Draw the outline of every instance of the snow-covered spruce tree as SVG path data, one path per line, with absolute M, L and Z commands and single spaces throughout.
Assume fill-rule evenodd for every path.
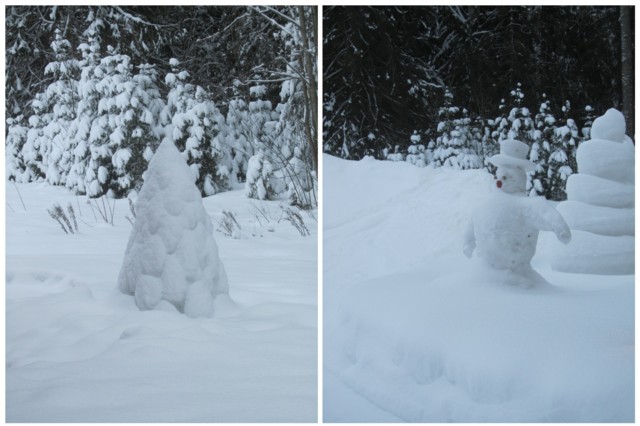
M 549 158 L 549 169 L 548 173 L 549 181 L 548 193 L 547 198 L 560 201 L 567 199 L 566 188 L 566 183 L 569 176 L 578 170 L 575 155 L 580 140 L 578 129 L 575 122 L 570 116 L 571 108 L 568 100 L 562 108 L 563 114 L 559 120 L 553 134 L 553 141 Z
M 30 182 L 34 177 L 30 168 L 25 165 L 22 155 L 22 151 L 27 139 L 27 135 L 29 128 L 25 123 L 22 114 L 16 117 L 7 119 L 7 127 L 6 150 L 5 156 L 6 178 L 19 182 Z
M 179 62 L 175 59 L 171 59 L 172 72 L 167 74 L 165 81 L 170 90 L 167 96 L 167 103 L 161 112 L 161 121 L 166 127 L 166 134 L 174 143 L 189 166 L 197 186 L 203 197 L 227 190 L 229 186 L 230 164 L 223 164 L 224 160 L 230 161 L 230 154 L 219 136 L 220 130 L 224 125 L 224 118 L 203 88 L 187 83 L 189 76 L 188 71 L 179 69 Z
M 60 30 L 56 30 L 54 41 L 50 44 L 55 56 L 45 69 L 45 74 L 50 75 L 53 81 L 47 86 L 43 92 L 36 94 L 31 103 L 32 114 L 29 118 L 29 130 L 26 136 L 26 140 L 19 154 L 29 172 L 22 176 L 36 179 L 42 177 L 52 184 L 58 184 L 63 183 L 71 166 L 71 150 L 69 129 L 75 116 L 76 94 L 76 82 L 77 62 L 69 56 L 70 43 L 64 39 Z
M 180 153 L 169 138 L 165 138 L 150 162 L 136 205 L 136 220 L 129 239 L 117 284 L 121 292 L 134 296 L 136 305 L 142 310 L 152 310 L 163 300 L 175 306 L 177 310 L 191 317 L 211 317 L 214 313 L 215 299 L 228 295 L 228 284 L 225 269 L 219 257 L 217 246 L 214 239 L 211 221 L 203 205 L 199 190 L 195 185 L 190 171 Z
M 46 94 L 49 104 L 51 113 L 50 120 L 43 130 L 46 142 L 40 146 L 47 181 L 52 184 L 64 184 L 73 163 L 73 157 L 72 152 L 75 147 L 73 133 L 72 124 L 76 116 L 77 99 L 77 87 L 78 61 L 71 57 L 71 43 L 64 38 L 60 29 L 55 29 L 55 40 L 50 45 L 55 55 L 55 60 L 47 65 L 44 74 L 53 76 L 53 82 L 47 87 Z
M 125 95 L 129 97 L 128 104 L 122 110 L 120 117 L 120 126 L 122 127 L 123 139 L 118 143 L 117 138 L 112 139 L 114 154 L 112 161 L 118 181 L 111 184 L 115 197 L 124 197 L 132 190 L 139 190 L 142 184 L 142 176 L 145 171 L 153 153 L 158 146 L 163 134 L 163 129 L 159 122 L 159 115 L 164 106 L 157 84 L 157 72 L 154 65 L 142 64 L 137 67 L 139 72 L 132 77 L 133 84 L 131 92 L 127 91 L 118 95 L 121 99 L 116 103 L 126 101 Z
M 316 189 L 317 183 L 317 177 L 313 168 L 313 160 L 310 146 L 307 140 L 307 128 L 304 120 L 298 118 L 307 115 L 303 83 L 295 79 L 291 79 L 284 82 L 281 87 L 280 96 L 281 101 L 276 108 L 278 115 L 273 141 L 269 150 L 269 156 L 272 163 L 275 167 L 274 174 L 277 178 L 275 188 L 276 192 L 285 194 L 291 204 L 304 208 L 313 208 L 317 203 Z M 280 180 L 284 183 L 284 187 L 280 189 L 277 185 Z M 289 70 L 290 74 L 294 72 L 293 68 Z
M 48 153 L 50 148 L 50 144 L 44 135 L 44 128 L 51 122 L 51 114 L 49 111 L 49 102 L 45 92 L 36 94 L 30 105 L 32 112 L 28 119 L 28 125 L 29 129 L 26 136 L 26 140 L 20 154 L 28 173 L 24 176 L 28 176 L 34 180 L 44 179 L 46 170 L 43 158 L 43 152 Z
M 229 101 L 224 132 L 226 134 L 225 142 L 230 150 L 231 162 L 230 185 L 233 188 L 243 188 L 246 180 L 247 168 L 249 159 L 255 152 L 253 142 L 244 130 L 248 127 L 249 113 L 247 104 L 243 99 L 238 96 Z
M 484 157 L 484 166 L 491 174 L 495 174 L 496 167 L 488 161 L 489 158 L 499 153 L 500 149 L 499 141 L 507 139 L 508 130 L 510 126 L 508 119 L 508 109 L 505 98 L 502 98 L 498 107 L 499 115 L 493 119 L 487 120 L 486 130 L 482 142 Z
M 587 140 L 591 138 L 591 128 L 596 117 L 594 109 L 588 104 L 585 108 L 583 116 L 583 126 L 581 130 L 583 140 Z
M 75 131 L 73 144 L 74 148 L 72 152 L 73 156 L 72 164 L 66 182 L 66 187 L 79 194 L 86 194 L 85 179 L 90 158 L 89 143 L 91 132 L 92 124 L 98 113 L 98 103 L 101 97 L 96 87 L 99 80 L 94 72 L 100 63 L 100 41 L 98 33 L 93 27 L 99 27 L 100 21 L 94 23 L 83 35 L 86 41 L 80 44 L 77 49 L 81 52 L 82 58 L 79 62 L 80 76 L 77 88 L 78 99 L 76 115 L 74 122 Z
M 316 46 L 317 32 L 315 27 L 317 7 L 291 6 L 276 8 L 253 7 L 255 11 L 274 27 L 274 38 L 282 41 L 280 55 L 284 60 L 284 70 L 280 62 L 275 62 L 268 67 L 256 67 L 253 82 L 258 84 L 251 89 L 250 124 L 253 129 L 249 132 L 250 140 L 257 141 L 254 145 L 257 151 L 248 165 L 255 170 L 247 170 L 246 195 L 259 197 L 264 192 L 261 188 L 271 186 L 275 196 L 286 196 L 291 203 L 303 207 L 310 207 L 316 204 L 317 124 Z M 261 97 L 267 94 L 268 81 L 275 78 L 282 80 L 279 103 L 268 119 L 270 103 Z M 267 184 L 265 174 L 270 168 L 273 173 Z
M 510 92 L 511 103 L 511 107 L 507 118 L 509 125 L 506 135 L 502 132 L 500 140 L 509 139 L 514 139 L 525 143 L 531 147 L 533 140 L 534 124 L 529 109 L 524 106 L 524 100 L 525 94 L 522 92 L 521 83 L 517 83 L 516 88 Z
M 130 97 L 126 95 L 127 90 L 132 91 L 132 67 L 129 56 L 116 53 L 112 46 L 107 46 L 107 56 L 101 59 L 99 65 L 93 70 L 96 77 L 95 89 L 99 97 L 96 114 L 92 122 L 88 141 L 89 145 L 90 157 L 85 176 L 85 186 L 87 195 L 91 197 L 99 197 L 105 194 L 110 190 L 117 179 L 112 161 L 115 151 L 113 146 L 121 143 L 124 138 L 121 119 L 121 113 L 129 104 Z
M 444 105 L 439 111 L 439 117 L 441 121 L 438 124 L 437 131 L 436 148 L 434 154 L 434 164 L 438 167 L 444 166 L 459 169 L 467 169 L 480 168 L 482 165 L 481 160 L 474 148 L 475 143 L 472 139 L 472 135 L 470 127 L 471 120 L 466 109 L 461 109 L 453 105 L 453 96 L 450 91 L 446 90 L 444 96 Z
M 265 199 L 273 199 L 284 190 L 284 181 L 280 179 L 280 188 L 275 188 L 274 172 L 275 168 L 281 169 L 292 154 L 289 146 L 281 144 L 284 139 L 276 131 L 277 122 L 273 119 L 271 102 L 261 99 L 266 93 L 266 88 L 260 84 L 250 88 L 250 95 L 253 99 L 249 104 L 249 111 L 246 119 L 241 125 L 245 136 L 248 140 L 252 140 L 255 154 L 248 160 L 245 187 L 245 194 L 248 198 Z
M 550 101 L 546 100 L 546 95 L 543 93 L 543 100 L 540 106 L 539 111 L 534 118 L 535 125 L 534 138 L 529 157 L 532 162 L 536 165 L 531 178 L 531 182 L 530 195 L 543 195 L 548 198 L 550 194 L 549 191 L 551 187 L 549 173 L 549 158 L 552 148 L 556 120 L 551 111 L 550 105 Z
M 406 157 L 406 161 L 416 166 L 421 167 L 425 167 L 428 163 L 425 146 L 421 142 L 421 135 L 416 131 L 414 131 L 410 138 L 411 144 L 407 150 L 408 153 Z
M 98 104 L 98 114 L 92 125 L 89 139 L 91 156 L 86 176 L 87 194 L 94 198 L 109 193 L 115 197 L 125 196 L 133 189 L 138 189 L 142 183 L 142 175 L 161 137 L 162 129 L 158 122 L 158 116 L 164 105 L 160 98 L 160 94 L 155 82 L 157 77 L 154 67 L 147 64 L 140 65 L 138 74 L 132 75 L 132 65 L 128 56 L 116 53 L 113 48 L 109 48 L 109 54 L 101 60 L 94 72 L 101 80 L 95 84 L 101 98 Z

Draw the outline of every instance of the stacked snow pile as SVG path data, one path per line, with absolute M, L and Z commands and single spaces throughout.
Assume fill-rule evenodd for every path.
M 572 229 L 573 240 L 567 247 L 554 244 L 556 253 L 551 262 L 552 268 L 564 272 L 600 274 L 617 274 L 621 275 L 634 274 L 634 145 L 625 134 L 625 124 L 623 115 L 615 109 L 609 109 L 605 114 L 594 121 L 591 133 L 592 139 L 581 144 L 577 151 L 578 174 L 570 176 L 567 183 L 568 200 L 559 204 L 558 209 Z
M 191 172 L 175 146 L 170 140 L 165 140 L 160 146 L 152 159 L 146 172 L 145 181 L 136 204 L 136 221 L 129 239 L 119 278 L 119 288 L 124 294 L 134 295 L 136 304 L 142 310 L 154 309 L 162 300 L 168 301 L 180 311 L 191 317 L 212 317 L 216 295 L 228 294 L 227 277 L 213 237 L 211 221 L 204 208 L 200 194 L 194 183 Z

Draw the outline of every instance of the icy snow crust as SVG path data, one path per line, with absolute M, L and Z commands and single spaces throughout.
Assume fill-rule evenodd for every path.
M 514 279 L 510 272 L 489 269 L 476 258 L 469 260 L 462 253 L 463 233 L 471 215 L 471 208 L 495 190 L 493 178 L 484 172 L 423 169 L 402 163 L 380 162 L 367 159 L 354 163 L 324 156 L 324 356 L 325 370 L 324 421 L 333 422 L 349 421 L 386 422 L 631 422 L 634 418 L 634 276 L 564 274 L 550 270 L 548 244 L 557 238 L 549 232 L 541 232 L 532 265 L 550 284 L 527 288 L 506 284 Z
M 129 296 L 118 291 L 117 280 L 131 227 L 124 215 L 131 215 L 126 200 L 117 200 L 115 226 L 96 223 L 88 205 L 64 189 L 36 183 L 17 185 L 28 211 L 24 210 L 14 186 L 10 182 L 6 187 L 6 420 L 10 422 L 150 422 L 154 423 L 221 422 L 316 422 L 317 418 L 317 261 L 317 232 L 315 223 L 303 213 L 312 237 L 303 238 L 288 222 L 274 223 L 272 233 L 256 221 L 254 206 L 270 210 L 277 219 L 278 203 L 247 200 L 239 190 L 204 198 L 203 203 L 216 229 L 222 210 L 233 211 L 245 237 L 235 240 L 214 232 L 231 284 L 229 294 L 236 305 L 226 304 L 217 296 L 214 318 L 189 318 L 164 300 L 154 310 L 140 311 Z M 65 207 L 71 201 L 79 218 L 80 234 L 66 236 L 45 210 L 57 202 Z M 83 216 L 78 215 L 78 199 Z
M 214 240 L 211 221 L 203 206 L 201 197 L 186 163 L 171 140 L 166 139 L 157 150 L 145 174 L 145 181 L 136 204 L 136 220 L 130 236 L 119 277 L 119 288 L 124 294 L 134 295 L 136 304 L 142 310 L 154 309 L 162 300 L 168 301 L 180 311 L 192 317 L 208 317 L 213 315 L 215 296 L 228 294 L 227 277 Z

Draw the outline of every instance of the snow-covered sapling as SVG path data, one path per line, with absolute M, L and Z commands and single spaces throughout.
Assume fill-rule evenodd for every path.
M 526 190 L 527 172 L 533 170 L 534 164 L 527 159 L 528 146 L 520 141 L 512 140 L 505 140 L 500 142 L 500 153 L 491 157 L 489 161 L 497 167 L 496 185 L 497 189 L 479 205 L 474 209 L 471 221 L 465 234 L 463 251 L 467 257 L 471 257 L 474 251 L 491 268 L 510 271 L 523 278 L 527 284 L 532 284 L 541 279 L 529 264 L 535 253 L 539 231 L 543 230 L 554 232 L 558 239 L 566 245 L 571 239 L 570 230 L 563 218 L 549 202 L 542 197 L 527 197 Z
M 128 243 L 119 277 L 119 287 L 122 292 L 134 296 L 136 304 L 141 310 L 153 310 L 163 299 L 172 304 L 180 311 L 191 317 L 209 317 L 213 315 L 215 297 L 228 293 L 227 275 L 219 257 L 210 218 L 203 205 L 201 196 L 186 162 L 171 140 L 165 139 L 151 160 L 145 175 L 145 180 L 136 203 L 136 219 Z

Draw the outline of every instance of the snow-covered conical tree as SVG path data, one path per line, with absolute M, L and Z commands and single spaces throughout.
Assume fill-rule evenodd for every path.
M 235 188 L 242 188 L 246 180 L 247 167 L 249 158 L 254 155 L 254 147 L 251 140 L 246 135 L 245 128 L 249 119 L 249 113 L 247 105 L 241 98 L 236 98 L 229 101 L 226 119 L 226 130 L 225 128 L 226 139 L 225 143 L 230 148 L 231 162 L 230 185 Z
M 138 66 L 138 73 L 133 76 L 131 88 L 119 94 L 116 100 L 116 104 L 120 109 L 119 117 L 115 121 L 120 124 L 118 130 L 123 135 L 120 141 L 112 135 L 111 142 L 114 152 L 112 160 L 116 181 L 111 183 L 111 188 L 116 197 L 126 196 L 131 190 L 138 190 L 142 184 L 142 176 L 153 153 L 162 139 L 163 130 L 159 123 L 159 115 L 164 106 L 159 90 L 156 84 L 157 74 L 154 65 L 142 64 Z
M 18 182 L 30 182 L 33 178 L 31 169 L 26 166 L 22 157 L 22 150 L 26 142 L 29 129 L 25 124 L 23 115 L 20 115 L 16 117 L 7 119 L 7 128 L 6 151 L 5 155 L 6 177 L 14 180 Z
M 145 180 L 136 203 L 136 219 L 127 246 L 118 281 L 120 292 L 134 296 L 136 305 L 142 310 L 154 309 L 163 299 L 169 302 L 181 312 L 192 317 L 211 317 L 214 312 L 214 302 L 220 295 L 228 295 L 227 275 L 219 256 L 210 218 L 203 205 L 200 192 L 193 182 L 192 174 L 177 148 L 169 138 L 165 138 L 153 157 L 145 174 Z
M 421 135 L 416 131 L 414 131 L 410 138 L 411 145 L 408 148 L 407 152 L 406 161 L 410 163 L 419 167 L 426 167 L 427 163 L 427 159 L 425 151 L 425 146 L 421 142 Z
M 538 114 L 534 117 L 535 128 L 533 138 L 533 142 L 530 153 L 530 160 L 536 165 L 531 177 L 531 184 L 530 195 L 543 195 L 548 197 L 549 183 L 549 156 L 551 152 L 554 134 L 556 120 L 551 111 L 550 104 L 543 93 L 544 101 L 541 103 Z
M 63 38 L 60 29 L 55 30 L 55 40 L 50 44 L 55 54 L 54 60 L 45 67 L 45 74 L 50 75 L 53 81 L 44 91 L 35 95 L 31 103 L 33 113 L 29 118 L 29 129 L 21 153 L 25 166 L 30 169 L 30 175 L 35 178 L 42 177 L 52 184 L 63 183 L 71 166 L 71 153 L 69 129 L 75 116 L 76 92 L 76 80 L 77 62 L 69 56 L 70 43 Z
M 99 64 L 94 71 L 97 80 L 95 88 L 100 98 L 98 104 L 96 118 L 92 121 L 89 139 L 90 158 L 85 177 L 85 182 L 87 194 L 92 197 L 98 197 L 107 193 L 112 186 L 112 182 L 117 179 L 112 161 L 114 157 L 115 149 L 125 139 L 120 118 L 123 109 L 129 105 L 130 98 L 126 92 L 133 89 L 132 72 L 132 67 L 129 56 L 116 53 L 113 47 L 107 46 L 107 56 L 101 59 Z M 122 154 L 116 159 L 121 160 Z
M 548 161 L 548 170 L 549 184 L 547 190 L 547 198 L 559 201 L 567 199 L 566 190 L 566 183 L 569 176 L 578 170 L 575 155 L 579 140 L 579 135 L 577 127 L 574 120 L 570 118 L 570 104 L 567 100 L 562 108 L 563 114 L 558 122 L 553 134 L 553 141 Z
M 283 192 L 285 188 L 282 174 L 279 175 L 281 188 L 274 188 L 273 176 L 275 170 L 280 170 L 286 167 L 293 154 L 293 147 L 289 145 L 290 139 L 282 136 L 287 136 L 286 128 L 277 129 L 277 122 L 273 121 L 271 101 L 261 99 L 266 95 L 266 87 L 258 85 L 250 89 L 252 99 L 249 105 L 248 119 L 243 125 L 243 130 L 247 138 L 252 142 L 255 154 L 249 160 L 247 166 L 247 173 L 245 185 L 245 195 L 250 198 L 263 199 L 274 199 L 278 193 Z
M 44 129 L 51 121 L 51 114 L 49 111 L 49 102 L 45 92 L 36 94 L 31 103 L 31 109 L 33 113 L 28 117 L 28 129 L 25 142 L 20 153 L 26 169 L 28 169 L 28 174 L 34 181 L 45 177 L 46 168 L 44 164 L 43 154 L 47 155 L 50 149 L 50 143 L 44 135 Z
M 533 141 L 534 124 L 529 109 L 524 106 L 524 94 L 521 87 L 521 83 L 517 83 L 516 88 L 510 92 L 511 100 L 511 109 L 509 113 L 508 120 L 510 124 L 510 127 L 507 133 L 507 139 L 513 139 L 521 141 L 531 146 Z
M 482 165 L 481 160 L 474 148 L 475 143 L 472 139 L 471 124 L 471 120 L 466 109 L 461 109 L 453 105 L 453 95 L 446 89 L 444 96 L 444 105 L 439 111 L 439 117 L 440 121 L 437 128 L 437 132 L 439 135 L 436 140 L 436 148 L 434 152 L 434 164 L 437 166 L 443 166 L 452 167 L 458 169 L 465 169 L 480 168 Z
M 227 190 L 230 171 L 230 165 L 224 164 L 225 160 L 229 161 L 230 153 L 226 151 L 226 146 L 218 135 L 224 124 L 224 118 L 203 88 L 187 83 L 189 75 L 187 71 L 179 69 L 179 62 L 174 58 L 170 62 L 173 71 L 167 74 L 165 81 L 170 88 L 170 92 L 167 96 L 167 103 L 161 115 L 161 119 L 167 130 L 167 134 L 173 141 L 182 154 L 193 173 L 196 184 L 203 195 L 210 195 Z
M 116 197 L 126 196 L 131 190 L 140 188 L 142 174 L 161 137 L 162 130 L 158 122 L 158 116 L 164 105 L 160 98 L 160 94 L 156 84 L 156 72 L 153 66 L 146 64 L 138 66 L 139 72 L 135 75 L 131 74 L 133 67 L 128 56 L 116 53 L 113 48 L 109 47 L 109 55 L 102 59 L 93 73 L 100 79 L 95 86 L 100 96 L 97 118 L 93 121 L 89 139 L 91 156 L 86 176 L 87 192 L 90 196 L 95 197 L 108 193 Z
M 55 60 L 47 65 L 44 74 L 52 76 L 54 81 L 47 87 L 46 91 L 51 110 L 51 120 L 43 130 L 45 138 L 50 145 L 47 152 L 43 152 L 43 162 L 46 167 L 46 180 L 52 184 L 64 184 L 73 163 L 74 140 L 71 128 L 76 115 L 77 97 L 77 81 L 78 61 L 70 56 L 71 46 L 69 41 L 63 38 L 61 30 L 55 29 L 55 40 L 50 45 L 55 55 Z
M 588 104 L 585 108 L 583 116 L 583 126 L 581 130 L 582 136 L 584 140 L 590 139 L 591 128 L 596 117 L 594 109 Z
M 100 61 L 100 40 L 96 31 L 91 28 L 84 33 L 86 40 L 77 47 L 83 57 L 79 63 L 80 77 L 78 84 L 78 101 L 75 122 L 75 131 L 73 144 L 73 161 L 66 183 L 66 187 L 80 194 L 86 194 L 85 180 L 89 159 L 90 161 L 89 143 L 92 124 L 97 115 L 100 96 L 96 88 L 98 80 L 94 72 Z

